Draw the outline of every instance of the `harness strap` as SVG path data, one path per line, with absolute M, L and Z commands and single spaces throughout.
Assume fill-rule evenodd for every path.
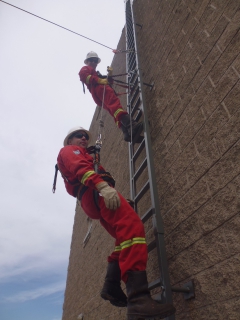
M 55 193 L 56 189 L 57 178 L 58 170 L 59 170 L 57 164 L 55 166 L 55 171 L 53 185 L 52 192 Z
M 85 85 L 83 81 L 82 80 L 83 89 L 84 95 L 85 93 Z

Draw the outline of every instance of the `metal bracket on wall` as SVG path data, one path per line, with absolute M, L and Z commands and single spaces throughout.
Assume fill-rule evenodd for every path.
M 153 84 L 150 84 L 143 82 L 143 85 L 150 87 L 150 90 L 151 92 L 154 86 L 154 82 L 151 83 Z
M 193 298 L 195 298 L 195 293 L 194 284 L 193 280 L 190 280 L 190 281 L 182 285 L 184 286 L 180 287 L 174 287 L 174 286 L 170 289 L 172 289 L 172 292 L 176 292 L 183 293 L 184 297 L 185 300 L 189 300 Z
M 142 30 L 143 25 L 141 24 L 136 23 L 136 26 L 140 27 Z

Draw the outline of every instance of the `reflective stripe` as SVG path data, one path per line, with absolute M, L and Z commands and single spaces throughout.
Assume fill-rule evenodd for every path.
M 95 171 L 87 171 L 83 176 L 81 180 L 81 183 L 84 184 L 85 184 L 85 182 L 91 175 L 95 174 Z
M 86 84 L 90 84 L 89 83 L 91 76 L 92 75 L 88 75 L 86 79 Z
M 115 119 L 120 112 L 124 112 L 124 110 L 120 108 L 116 110 L 113 116 L 114 116 Z
M 121 251 L 121 246 L 116 246 L 114 251 L 116 252 L 117 251 Z
M 122 250 L 129 247 L 134 245 L 137 244 L 146 244 L 146 239 L 144 238 L 138 237 L 136 238 L 135 238 L 125 241 L 120 244 L 121 248 L 121 250 Z

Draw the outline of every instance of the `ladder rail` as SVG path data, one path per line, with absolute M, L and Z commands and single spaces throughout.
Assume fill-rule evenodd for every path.
M 134 40 L 135 52 L 130 55 L 127 55 L 127 70 L 129 70 L 129 63 L 133 64 L 133 55 L 135 55 L 136 68 L 138 81 L 139 95 L 141 103 L 139 108 L 143 111 L 144 133 L 144 140 L 135 153 L 134 150 L 134 143 L 133 141 L 129 143 L 130 180 L 130 190 L 132 199 L 140 200 L 141 193 L 143 194 L 148 185 L 150 190 L 151 204 L 151 209 L 144 216 L 149 218 L 151 215 L 153 220 L 153 226 L 155 238 L 155 244 L 150 242 L 149 246 L 152 248 L 157 247 L 158 258 L 160 273 L 160 280 L 158 280 L 156 286 L 161 286 L 163 289 L 161 296 L 163 303 L 172 303 L 172 292 L 170 282 L 164 238 L 163 220 L 160 211 L 160 206 L 158 198 L 157 184 L 156 182 L 151 141 L 148 119 L 148 113 L 145 104 L 145 98 L 143 87 L 142 75 L 139 63 L 136 35 L 134 16 L 132 8 L 132 4 L 130 0 L 126 0 L 126 44 L 127 50 Z M 143 147 L 145 147 L 148 173 L 148 181 L 139 193 L 136 196 L 136 179 L 134 177 L 139 176 L 138 171 L 137 169 L 135 173 L 134 167 L 135 161 Z M 134 100 L 130 92 L 127 97 L 128 103 L 129 114 L 132 114 L 132 106 L 131 101 Z M 169 320 L 175 320 L 175 315 L 165 318 Z M 137 202 L 135 205 L 137 212 Z

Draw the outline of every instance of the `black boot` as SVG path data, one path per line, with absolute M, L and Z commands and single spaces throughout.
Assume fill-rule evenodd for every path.
M 149 319 L 162 319 L 171 315 L 175 313 L 175 309 L 172 304 L 160 304 L 156 301 L 151 298 L 150 293 L 148 289 L 148 285 L 146 273 L 145 271 L 128 271 L 128 279 L 126 284 L 128 300 L 127 311 L 128 320 Z
M 104 285 L 102 289 L 100 294 L 103 299 L 105 300 L 109 300 L 112 305 L 119 307 L 126 307 L 127 305 L 127 298 L 123 291 L 121 287 L 121 272 L 120 270 L 118 261 L 116 261 L 108 263 L 107 273 L 105 279 Z
M 127 130 L 129 137 L 131 137 L 131 128 L 132 130 L 132 136 L 133 138 L 139 133 L 143 130 L 143 124 L 144 123 L 140 122 L 139 123 L 132 119 L 131 120 L 129 114 L 123 114 L 120 119 L 121 123 Z M 124 140 L 127 141 L 129 140 Z
M 124 140 L 128 142 L 130 142 L 131 138 L 126 127 L 122 124 L 121 127 L 122 133 L 123 131 Z

